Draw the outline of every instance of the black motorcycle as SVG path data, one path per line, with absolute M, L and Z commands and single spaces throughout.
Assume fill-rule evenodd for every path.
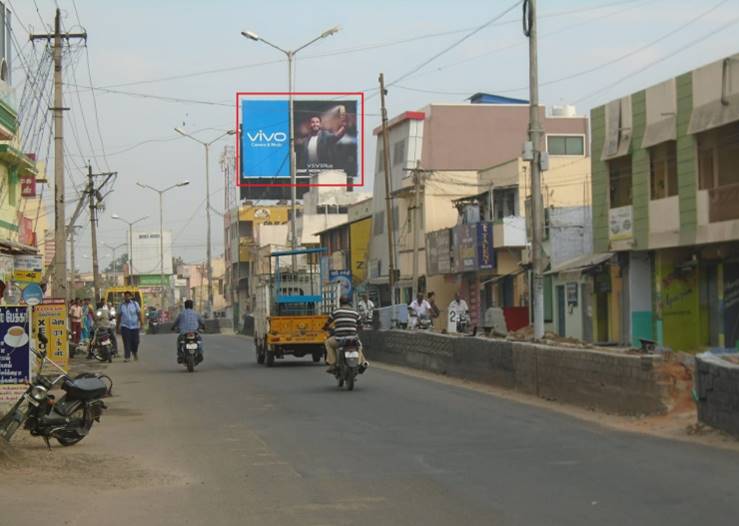
M 178 338 L 178 363 L 184 364 L 189 372 L 193 372 L 196 365 L 203 361 L 202 344 L 201 336 L 196 332 L 188 332 Z
M 113 342 L 115 337 L 110 329 L 104 328 L 96 328 L 91 343 L 91 357 L 93 357 L 99 361 L 111 363 L 114 356 L 117 355 L 117 349 Z
M 38 337 L 40 351 L 32 349 L 33 353 L 40 359 L 39 372 L 23 394 L 5 416 L 0 421 L 0 437 L 8 441 L 21 426 L 29 430 L 32 436 L 41 436 L 50 449 L 50 439 L 55 438 L 62 446 L 70 446 L 82 440 L 89 432 L 94 422 L 99 422 L 103 411 L 107 408 L 101 398 L 109 393 L 109 386 L 102 378 L 85 376 L 73 379 L 62 369 L 46 357 L 46 338 L 40 333 Z M 62 373 L 55 379 L 40 374 L 46 363 L 52 364 Z M 65 393 L 57 401 L 50 391 L 59 383 Z
M 359 339 L 354 337 L 337 338 L 339 345 L 337 352 L 337 362 L 333 373 L 337 381 L 339 389 L 346 385 L 347 390 L 352 391 L 354 388 L 355 381 L 358 375 L 364 372 L 362 363 L 360 365 Z

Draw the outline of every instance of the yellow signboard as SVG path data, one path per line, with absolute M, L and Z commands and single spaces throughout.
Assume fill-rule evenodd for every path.
M 277 224 L 282 224 L 287 223 L 288 220 L 289 206 L 245 206 L 240 209 L 239 214 L 239 221 L 251 221 L 256 223 Z
M 358 284 L 364 282 L 367 278 L 367 264 L 372 222 L 372 218 L 367 218 L 362 220 L 355 222 L 350 225 L 350 261 L 353 283 Z
M 67 310 L 64 300 L 58 299 L 47 299 L 42 303 L 33 307 L 32 318 L 32 328 L 34 339 L 38 342 L 37 335 L 40 333 L 45 335 L 48 341 L 47 346 L 47 357 L 65 370 L 67 370 L 69 363 L 67 322 Z
M 21 282 L 36 283 L 40 283 L 42 280 L 42 272 L 33 270 L 19 270 L 17 269 L 13 271 L 14 280 Z

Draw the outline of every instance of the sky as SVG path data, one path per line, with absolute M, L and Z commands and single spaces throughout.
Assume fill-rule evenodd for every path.
M 330 0 L 261 2 L 241 0 L 2 0 L 13 12 L 13 27 L 22 59 L 14 61 L 13 83 L 20 100 L 24 87 L 24 68 L 38 72 L 44 44 L 30 45 L 27 33 L 48 33 L 58 4 L 66 32 L 88 32 L 87 49 L 73 41 L 65 56 L 65 126 L 68 216 L 88 159 L 96 172 L 118 171 L 113 191 L 106 196 L 98 233 L 100 241 L 114 247 L 127 241 L 128 226 L 110 218 L 114 213 L 131 220 L 149 215 L 136 229 L 159 231 L 158 195 L 135 186 L 137 181 L 161 188 L 189 179 L 190 185 L 165 193 L 164 224 L 173 234 L 173 254 L 195 263 L 206 258 L 204 147 L 173 132 L 176 125 L 208 142 L 234 126 L 236 91 L 286 91 L 287 65 L 282 54 L 262 43 L 244 39 L 239 32 L 249 30 L 284 48 L 296 48 L 334 25 L 342 28 L 337 34 L 316 43 L 296 56 L 296 91 L 364 91 L 366 95 L 366 174 L 373 175 L 375 143 L 370 131 L 379 124 L 378 74 L 382 71 L 389 86 L 386 100 L 390 116 L 434 102 L 461 102 L 478 91 L 528 98 L 528 42 L 521 30 L 521 7 L 512 0 L 359 0 L 338 2 Z M 540 100 L 543 105 L 575 104 L 578 114 L 586 114 L 594 107 L 739 51 L 736 36 L 739 25 L 739 0 L 538 0 Z M 213 144 L 210 157 L 211 201 L 216 212 L 223 212 L 225 183 L 218 160 L 225 144 L 234 144 L 232 136 Z M 91 267 L 89 225 L 78 232 L 78 266 L 83 272 Z M 213 213 L 213 254 L 223 254 L 223 218 Z M 40 129 L 43 113 L 26 104 L 20 125 Z M 112 260 L 111 250 L 101 247 L 100 259 L 102 268 Z M 46 142 L 38 147 L 38 158 L 45 160 L 49 152 Z M 78 224 L 90 225 L 86 213 Z

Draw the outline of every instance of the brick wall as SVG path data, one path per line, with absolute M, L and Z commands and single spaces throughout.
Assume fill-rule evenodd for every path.
M 739 438 L 739 366 L 730 363 L 713 354 L 705 353 L 696 356 L 696 383 L 698 414 L 699 421 L 733 435 Z
M 369 360 L 395 364 L 516 390 L 550 400 L 555 400 L 587 408 L 616 414 L 631 415 L 664 414 L 668 408 L 668 384 L 659 371 L 660 356 L 637 356 L 580 349 L 562 348 L 520 342 L 403 331 L 367 331 L 361 334 Z

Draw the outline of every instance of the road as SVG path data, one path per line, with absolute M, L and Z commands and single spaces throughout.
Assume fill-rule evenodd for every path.
M 735 524 L 739 507 L 739 453 L 616 431 L 553 412 L 465 388 L 374 367 L 360 379 L 354 392 L 338 391 L 331 377 L 307 359 L 280 362 L 272 369 L 256 365 L 251 341 L 239 336 L 206 335 L 207 359 L 192 375 L 174 362 L 173 335 L 144 336 L 140 362 L 110 364 L 106 369 L 116 382 L 109 413 L 78 446 L 45 450 L 37 439 L 21 438 L 18 445 L 28 457 L 22 466 L 3 473 L 0 485 L 0 526 L 29 524 L 41 517 L 54 517 L 54 524 L 87 525 L 328 525 L 619 525 Z

